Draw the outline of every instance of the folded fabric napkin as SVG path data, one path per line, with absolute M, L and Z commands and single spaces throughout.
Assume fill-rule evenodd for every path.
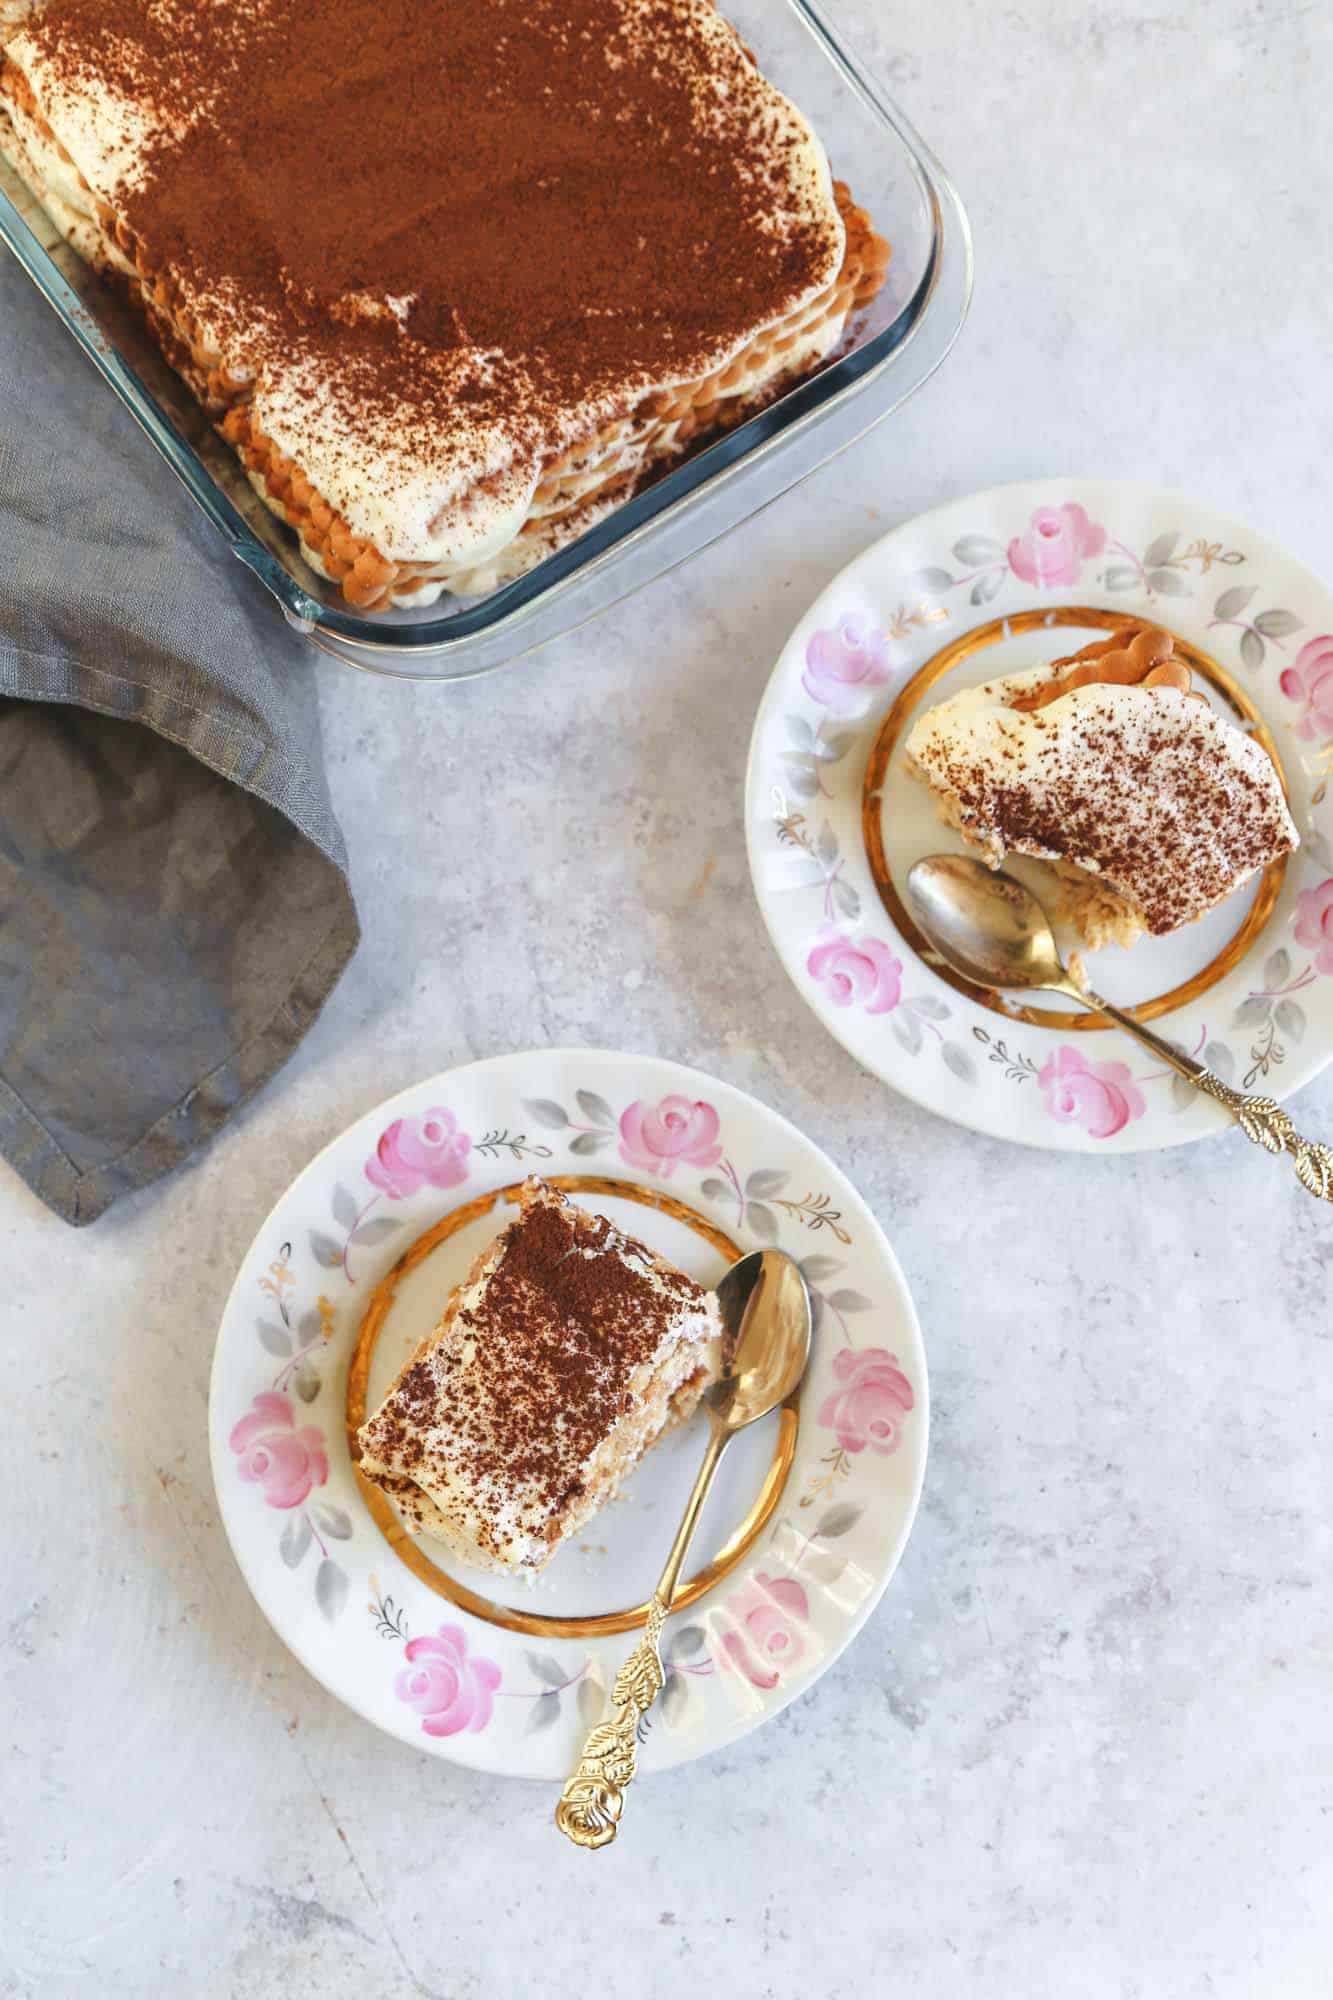
M 91 1222 L 118 1197 L 158 1179 L 210 1137 L 299 1044 L 354 951 L 360 934 L 323 771 L 313 659 L 202 518 L 17 267 L 0 248 L 0 1151 L 43 1200 L 72 1224 Z

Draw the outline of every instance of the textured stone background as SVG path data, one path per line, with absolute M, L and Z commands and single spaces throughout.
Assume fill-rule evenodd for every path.
M 1333 1628 L 1329 1617 L 1330 1217 L 1238 1138 L 1140 1161 L 1075 1160 L 978 1141 L 886 1094 L 821 1033 L 776 966 L 748 891 L 741 835 L 741 779 L 750 718 L 785 631 L 832 571 L 890 523 L 971 489 L 1050 470 L 1143 477 L 1235 511 L 1327 572 L 1333 509 L 1327 312 L 1333 207 L 1333 20 L 1316 4 L 883 6 L 842 0 L 844 22 L 958 178 L 978 236 L 977 299 L 952 363 L 906 411 L 765 517 L 585 633 L 508 675 L 455 692 L 393 688 L 314 664 L 367 936 L 360 957 L 296 1062 L 196 1165 L 76 1238 L 7 1178 L 0 1190 L 0 1261 L 7 1295 L 0 1634 L 6 1753 L 0 1787 L 0 1990 L 11 1996 L 449 1996 L 722 1991 L 750 2000 L 907 1993 L 1043 2000 L 1326 1997 L 1333 1958 Z M 234 1266 L 271 1203 L 312 1151 L 384 1094 L 441 1066 L 511 1047 L 584 1041 L 676 1054 L 755 1091 L 802 1125 L 856 1178 L 888 1226 L 918 1297 L 932 1362 L 936 1426 L 924 1510 L 897 1581 L 865 1635 L 810 1696 L 740 1748 L 646 1787 L 621 1846 L 592 1862 L 554 1838 L 546 1795 L 429 1762 L 346 1714 L 289 1660 L 243 1589 L 215 1518 L 203 1432 L 210 1346 Z M 1308 1127 L 1333 1132 L 1333 1078 L 1299 1100 Z

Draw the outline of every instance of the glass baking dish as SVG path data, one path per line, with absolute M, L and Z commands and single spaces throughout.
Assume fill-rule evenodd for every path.
M 793 486 L 899 406 L 948 355 L 966 312 L 972 276 L 970 234 L 962 204 L 939 164 L 842 41 L 815 0 L 723 0 L 723 6 L 768 75 L 807 115 L 824 141 L 834 167 L 893 247 L 887 284 L 837 356 L 754 418 L 698 451 L 558 553 L 483 599 L 446 598 L 426 609 L 357 613 L 302 560 L 295 536 L 260 503 L 237 462 L 133 318 L 68 247 L 17 177 L 0 160 L 0 236 L 238 556 L 271 592 L 289 622 L 323 650 L 353 665 L 390 676 L 448 680 L 488 671 L 574 629 L 715 540 Z

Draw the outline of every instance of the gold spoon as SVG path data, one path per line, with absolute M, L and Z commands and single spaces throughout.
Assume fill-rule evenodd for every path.
M 557 1825 L 575 1844 L 592 1849 L 609 1844 L 616 1837 L 625 1789 L 636 1772 L 637 1727 L 665 1683 L 658 1644 L 681 1568 L 711 1483 L 731 1438 L 781 1404 L 799 1384 L 808 1361 L 812 1327 L 810 1299 L 800 1268 L 780 1250 L 768 1249 L 746 1255 L 730 1268 L 716 1288 L 723 1322 L 723 1374 L 703 1397 L 711 1428 L 710 1441 L 668 1557 L 650 1603 L 643 1638 L 618 1673 L 612 1693 L 612 1715 L 589 1733 L 578 1768 L 565 1785 L 555 1816 Z
M 1090 989 L 1075 958 L 1072 968 L 1062 960 L 1042 904 L 1018 880 L 965 856 L 939 854 L 917 861 L 907 875 L 907 894 L 914 916 L 941 957 L 965 979 L 984 987 L 1037 989 L 1063 994 L 1092 1011 L 1100 1012 L 1204 1094 L 1224 1106 L 1249 1139 L 1274 1155 L 1289 1152 L 1302 1185 L 1316 1196 L 1333 1202 L 1333 1149 L 1301 1138 L 1284 1109 L 1270 1097 L 1246 1095 L 1229 1086 L 1205 1067 Z

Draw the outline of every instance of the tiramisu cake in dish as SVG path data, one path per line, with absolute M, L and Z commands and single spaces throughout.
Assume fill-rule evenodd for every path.
M 1122 630 L 1065 658 L 961 692 L 924 713 L 905 745 L 908 768 L 935 792 L 943 817 L 996 868 L 1010 851 L 1051 864 L 1057 883 L 1053 912 L 1069 920 L 1090 946 L 1131 943 L 1142 934 L 1164 935 L 1198 918 L 1270 863 L 1299 845 L 1278 772 L 1265 749 L 1196 691 L 1168 633 L 1145 626 Z
M 537 1178 L 523 1186 L 519 1215 L 485 1250 L 448 1302 L 437 1326 L 401 1371 L 380 1407 L 358 1431 L 361 1470 L 392 1498 L 409 1527 L 440 1540 L 465 1562 L 492 1571 L 535 1573 L 614 1494 L 633 1466 L 669 1425 L 690 1415 L 720 1366 L 722 1328 L 716 1297 L 602 1218 L 584 1212 Z
M 748 416 L 827 356 L 883 281 L 889 250 L 839 183 L 810 124 L 766 78 L 710 0 L 127 0 L 0 0 L 0 145 L 76 249 L 127 288 L 168 357 L 234 447 L 264 501 L 297 531 L 306 559 L 359 607 L 429 604 L 444 590 L 479 594 L 516 575 L 609 511 L 690 445 Z

